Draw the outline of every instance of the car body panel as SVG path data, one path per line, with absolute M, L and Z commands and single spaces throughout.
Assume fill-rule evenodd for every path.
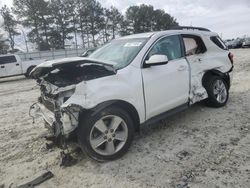
M 62 95 L 58 104 L 59 108 L 57 112 L 61 112 L 60 119 L 55 121 L 62 121 L 62 126 L 65 126 L 66 134 L 74 130 L 77 126 L 77 122 L 71 123 L 72 127 L 70 127 L 70 119 L 78 117 L 81 109 L 87 110 L 91 110 L 101 104 L 111 101 L 123 101 L 133 106 L 138 113 L 140 124 L 162 113 L 173 109 L 178 106 L 185 104 L 191 105 L 208 97 L 206 90 L 203 86 L 202 80 L 204 75 L 209 71 L 214 70 L 224 73 L 228 73 L 232 68 L 232 64 L 228 57 L 229 51 L 221 49 L 210 40 L 210 36 L 217 36 L 217 34 L 212 32 L 196 31 L 171 30 L 167 31 L 138 34 L 124 37 L 115 40 L 124 40 L 134 38 L 148 38 L 147 42 L 142 48 L 130 64 L 123 68 L 116 70 L 114 74 L 89 80 L 84 80 L 73 86 L 74 92 L 64 101 L 63 97 L 68 90 L 73 90 L 66 87 L 60 88 L 53 86 L 55 92 L 51 93 Z M 145 56 L 153 44 L 162 37 L 173 35 L 181 35 L 183 34 L 199 36 L 205 43 L 207 51 L 203 53 L 187 56 L 170 61 L 164 65 L 153 66 L 147 68 L 143 67 Z M 90 63 L 105 64 L 112 66 L 113 62 L 108 62 L 86 58 L 78 57 L 74 58 L 68 58 L 46 62 L 38 66 L 32 71 L 33 75 L 40 68 L 47 68 L 67 63 L 73 63 L 79 61 L 89 61 Z M 80 107 L 77 114 L 77 106 Z M 43 79 L 43 74 L 39 80 Z M 50 83 L 45 83 L 50 87 Z
M 190 68 L 190 97 L 189 95 L 190 100 L 190 104 L 193 104 L 202 100 L 206 99 L 208 96 L 206 90 L 202 84 L 202 80 L 204 75 L 207 71 L 213 70 L 217 70 L 223 73 L 225 73 L 229 71 L 232 67 L 232 63 L 231 63 L 229 58 L 227 58 L 229 52 L 220 48 L 213 43 L 210 39 L 210 35 L 206 36 L 195 34 L 191 34 L 201 37 L 206 46 L 207 49 L 205 53 L 202 53 L 189 56 L 185 56 L 189 64 Z
M 188 102 L 189 86 L 189 71 L 187 61 L 183 57 L 179 59 L 173 60 L 164 65 L 158 66 L 154 66 L 147 68 L 143 68 L 142 71 L 144 87 L 146 108 L 146 119 L 149 119 L 157 115 L 183 104 Z
M 88 81 L 82 82 L 76 85 L 75 92 L 62 106 L 62 108 L 66 107 L 71 104 L 75 104 L 80 106 L 85 109 L 90 109 L 96 107 L 97 105 L 106 101 L 115 100 L 121 100 L 129 103 L 133 105 L 136 109 L 139 114 L 140 122 L 145 121 L 145 114 L 143 94 L 143 85 L 141 77 L 141 70 L 133 66 L 129 66 L 123 69 L 118 70 L 116 75 L 104 77 Z

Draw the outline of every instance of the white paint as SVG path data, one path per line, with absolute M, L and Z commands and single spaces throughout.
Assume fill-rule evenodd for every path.
M 26 74 L 29 67 L 36 66 L 45 61 L 41 60 L 35 60 L 25 61 L 21 61 L 20 57 L 17 55 L 7 54 L 9 55 L 1 55 L 0 57 L 2 57 L 11 56 L 16 58 L 16 61 L 11 62 L 7 63 L 4 64 L 0 63 L 1 68 L 0 69 L 0 78 L 3 77 L 10 76 L 14 76 L 19 75 Z
M 161 63 L 167 63 L 168 61 L 168 57 L 165 55 L 161 55 L 155 54 L 157 55 L 153 55 L 149 58 L 150 59 L 145 62 L 145 63 L 149 65 L 152 64 L 150 65 Z
M 91 109 L 102 103 L 112 100 L 121 100 L 129 103 L 135 107 L 139 115 L 141 124 L 150 118 L 172 109 L 186 103 L 190 100 L 190 105 L 208 97 L 205 89 L 202 85 L 202 77 L 207 70 L 216 69 L 222 72 L 228 72 L 231 68 L 231 63 L 228 57 L 229 52 L 221 49 L 211 42 L 210 37 L 216 35 L 215 33 L 198 31 L 176 31 L 171 31 L 156 32 L 153 36 L 151 32 L 149 40 L 132 62 L 126 67 L 120 70 L 114 75 L 95 79 L 87 81 L 83 81 L 75 86 L 75 91 L 65 103 L 61 105 L 62 109 L 66 108 L 68 109 L 75 105 L 80 106 L 84 109 Z M 207 48 L 207 52 L 203 54 L 189 56 L 185 58 L 176 59 L 168 62 L 167 64 L 143 68 L 142 63 L 148 50 L 159 38 L 175 34 L 193 34 L 201 36 Z M 59 64 L 64 63 L 69 63 L 73 60 L 79 60 L 87 58 L 73 58 L 61 60 L 51 61 L 40 65 L 40 67 L 48 67 L 53 66 L 53 63 Z M 67 133 L 71 130 L 69 117 L 63 117 L 63 122 L 65 122 L 65 128 Z M 71 87 L 54 89 L 53 92 L 58 91 L 63 92 L 61 98 L 63 98 L 64 92 L 71 89 Z M 138 37 L 138 35 L 133 35 L 128 38 Z M 119 40 L 125 40 L 126 38 L 117 39 Z M 144 34 L 146 37 L 148 34 Z

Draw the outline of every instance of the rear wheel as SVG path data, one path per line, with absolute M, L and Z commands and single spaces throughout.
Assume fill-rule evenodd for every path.
M 100 112 L 93 116 L 89 114 L 86 115 L 81 118 L 79 127 L 78 132 L 78 138 L 81 148 L 86 152 L 88 156 L 98 161 L 104 161 L 117 159 L 126 153 L 133 139 L 134 133 L 134 127 L 133 122 L 131 118 L 127 112 L 122 109 L 115 107 L 110 107 Z
M 204 86 L 206 89 L 208 94 L 208 98 L 205 101 L 205 102 L 208 106 L 215 107 L 220 107 L 225 106 L 228 100 L 229 96 L 229 87 L 225 81 L 225 80 L 218 76 L 211 76 L 209 77 L 208 77 L 204 84 Z

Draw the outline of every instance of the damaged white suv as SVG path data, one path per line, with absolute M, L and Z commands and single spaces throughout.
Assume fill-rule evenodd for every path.
M 187 108 L 196 102 L 203 101 L 208 105 L 214 107 L 223 107 L 228 101 L 231 78 L 231 73 L 233 69 L 233 57 L 217 34 L 203 28 L 193 28 L 181 27 L 173 30 L 131 35 L 113 40 L 96 51 L 87 58 L 78 57 L 49 61 L 39 65 L 32 71 L 31 76 L 36 79 L 41 89 L 41 95 L 36 104 L 31 106 L 31 115 L 39 114 L 44 118 L 45 124 L 50 130 L 54 141 L 64 148 L 70 140 L 75 140 L 90 157 L 99 161 L 112 160 L 122 156 L 128 149 L 131 144 L 135 132 L 139 130 L 139 125 L 153 123 L 172 114 Z

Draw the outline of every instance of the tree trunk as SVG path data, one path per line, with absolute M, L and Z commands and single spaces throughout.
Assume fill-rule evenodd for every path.
M 46 43 L 48 44 L 48 39 L 47 26 L 45 22 L 46 22 L 44 16 L 42 16 L 43 22 L 44 31 Z
M 92 42 L 94 47 L 96 47 L 95 40 L 95 36 L 93 32 L 92 33 Z
M 35 31 L 36 37 L 36 41 L 39 46 L 40 43 L 40 38 L 38 30 L 38 27 L 36 21 L 35 22 Z
M 74 16 L 73 16 L 74 30 L 75 41 L 76 49 L 78 48 L 77 34 L 76 25 L 76 21 Z
M 80 19 L 80 24 L 81 36 L 83 47 L 84 49 L 85 47 L 85 43 L 84 34 L 84 30 L 83 25 Z
M 10 46 L 13 52 L 14 49 L 14 40 L 12 35 L 11 30 L 8 26 L 7 28 L 8 32 L 7 30 L 9 37 L 10 42 Z
M 87 43 L 88 49 L 90 46 L 89 35 L 89 31 L 87 27 L 86 29 L 87 37 Z
M 94 25 L 94 21 L 91 21 L 91 29 L 92 41 L 94 48 L 95 46 L 95 36 Z
M 112 29 L 112 38 L 115 39 L 115 28 L 113 24 Z

